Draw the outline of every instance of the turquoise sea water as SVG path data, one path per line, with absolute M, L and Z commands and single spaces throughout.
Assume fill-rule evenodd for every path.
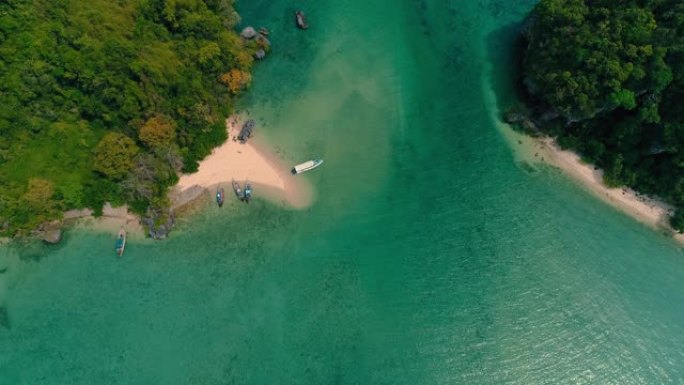
M 684 383 L 684 254 L 678 245 L 598 201 L 554 169 L 521 167 L 495 124 L 497 106 L 489 99 L 493 87 L 503 105 L 512 99 L 506 78 L 512 64 L 509 48 L 517 26 L 534 3 L 490 0 L 342 1 L 243 0 L 237 5 L 245 23 L 270 27 L 273 51 L 255 72 L 254 85 L 242 104 L 257 119 L 261 132 L 288 163 L 321 156 L 327 163 L 305 176 L 317 189 L 317 200 L 309 210 L 290 211 L 257 199 L 250 205 L 227 204 L 221 211 L 213 207 L 183 221 L 167 242 L 131 241 L 123 259 L 113 257 L 114 235 L 72 230 L 60 246 L 2 246 L 0 254 L 0 384 L 675 384 Z M 306 33 L 293 28 L 293 11 L 298 8 L 306 10 L 311 27 Z

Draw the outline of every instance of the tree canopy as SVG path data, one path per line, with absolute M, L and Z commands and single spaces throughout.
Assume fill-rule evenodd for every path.
M 0 231 L 11 236 L 32 223 L 22 209 L 21 199 L 31 188 L 30 181 L 43 180 L 49 182 L 56 207 L 64 209 L 90 207 L 97 210 L 104 200 L 133 203 L 142 211 L 149 202 L 161 201 L 177 170 L 193 171 L 199 161 L 226 138 L 223 121 L 230 111 L 234 95 L 248 85 L 256 43 L 243 41 L 233 30 L 238 18 L 230 0 L 62 0 L 11 0 L 0 3 Z M 154 186 L 151 194 L 141 194 L 129 182 L 142 178 L 141 163 L 145 171 L 145 181 Z M 241 73 L 235 87 L 226 87 L 222 74 Z M 52 212 L 45 219 L 59 215 Z
M 606 183 L 612 186 L 627 185 L 641 192 L 660 196 L 680 208 L 684 208 L 684 111 L 681 106 L 684 99 L 684 3 L 677 0 L 631 0 L 618 2 L 607 0 L 541 0 L 529 17 L 529 27 L 525 33 L 528 43 L 524 59 L 524 72 L 526 88 L 535 101 L 534 107 L 538 116 L 545 115 L 542 126 L 558 137 L 560 145 L 578 150 L 587 159 L 604 168 Z M 677 229 L 684 229 L 684 214 L 678 213 L 672 223 Z

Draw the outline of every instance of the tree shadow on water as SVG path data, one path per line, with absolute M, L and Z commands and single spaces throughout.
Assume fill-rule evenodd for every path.
M 491 33 L 486 39 L 488 60 L 492 65 L 490 77 L 492 89 L 496 97 L 496 107 L 502 113 L 512 107 L 518 107 L 522 105 L 526 97 L 523 81 L 523 69 L 524 51 L 527 43 L 522 33 L 525 24 L 521 22 L 507 25 Z

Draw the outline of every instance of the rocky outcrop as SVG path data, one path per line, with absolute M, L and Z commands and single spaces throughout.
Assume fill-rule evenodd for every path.
M 510 110 L 506 113 L 504 117 L 504 121 L 507 123 L 511 124 L 515 124 L 520 123 L 524 121 L 528 118 L 527 114 L 523 112 Z
M 172 210 L 160 210 L 148 208 L 146 215 L 142 218 L 142 222 L 146 229 L 149 237 L 158 240 L 165 239 L 168 235 L 175 225 L 175 217 Z
M 62 238 L 62 230 L 58 228 L 59 229 L 54 229 L 47 231 L 44 235 L 42 239 L 44 242 L 52 244 L 56 244 L 60 242 Z
M 306 19 L 306 17 L 304 13 L 300 11 L 296 11 L 295 14 L 295 18 L 297 27 L 303 30 L 309 29 L 308 28 L 308 23 Z
M 171 210 L 176 214 L 181 215 L 187 211 L 191 211 L 196 208 L 200 208 L 211 202 L 211 194 L 207 188 L 197 185 L 195 185 L 183 190 L 177 189 L 172 190 L 169 196 L 171 203 Z
M 504 122 L 521 127 L 525 132 L 532 134 L 538 134 L 540 131 L 539 126 L 528 111 L 521 111 L 517 109 L 510 109 L 504 116 Z
M 255 39 L 255 40 L 257 43 L 258 47 L 259 47 L 262 49 L 269 49 L 270 47 L 270 41 L 264 36 L 259 34 Z
M 254 54 L 255 58 L 260 60 L 266 57 L 266 54 L 270 47 L 270 42 L 267 37 L 269 33 L 268 29 L 261 27 L 258 32 L 252 27 L 248 26 L 249 27 L 244 28 L 240 34 L 241 37 L 246 40 L 255 40 L 258 49 Z
M 240 34 L 241 37 L 248 40 L 251 39 L 255 38 L 257 36 L 257 32 L 256 31 L 253 27 L 249 26 L 245 28 L 244 28 Z
M 39 227 L 32 231 L 32 235 L 41 240 L 47 243 L 52 244 L 56 244 L 60 242 L 62 237 L 62 229 L 61 231 L 62 222 L 56 219 L 55 221 L 43 223 Z

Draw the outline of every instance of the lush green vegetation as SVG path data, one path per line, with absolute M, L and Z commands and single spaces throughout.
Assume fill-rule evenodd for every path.
M 163 207 L 168 186 L 176 181 L 178 171 L 192 171 L 211 149 L 226 139 L 223 119 L 231 110 L 231 97 L 248 85 L 257 42 L 243 42 L 233 30 L 238 18 L 232 7 L 232 0 L 10 0 L 0 2 L 0 232 L 5 235 L 22 234 L 44 221 L 58 217 L 63 210 L 86 207 L 99 210 L 104 202 L 128 203 L 140 213 L 150 205 Z
M 544 129 L 557 136 L 560 144 L 579 151 L 586 159 L 605 169 L 605 182 L 612 186 L 627 185 L 641 192 L 660 196 L 679 208 L 671 223 L 679 230 L 684 230 L 684 5 L 681 0 L 631 0 L 618 2 L 611 0 L 542 0 L 535 8 L 529 20 L 529 28 L 525 33 L 528 43 L 524 60 L 525 84 L 533 99 L 534 115 Z

